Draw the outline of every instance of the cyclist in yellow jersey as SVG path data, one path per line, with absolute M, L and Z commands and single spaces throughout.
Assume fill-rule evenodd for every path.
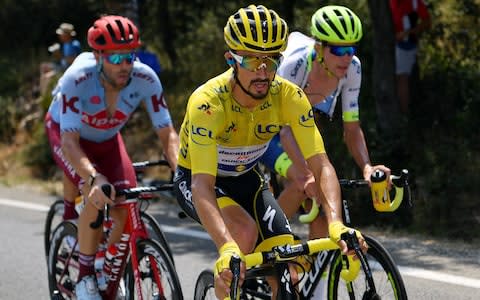
M 281 58 L 280 52 L 285 49 L 288 30 L 286 23 L 277 13 L 262 6 L 249 5 L 230 16 L 224 29 L 224 37 L 229 50 L 224 54 L 230 69 L 205 83 L 192 94 L 188 102 L 186 113 L 180 132 L 181 147 L 174 183 L 179 204 L 189 216 L 202 224 L 219 250 L 219 256 L 214 267 L 216 296 L 221 299 L 227 296 L 232 275 L 228 265 L 232 256 L 237 255 L 243 258 L 243 253 L 249 253 L 256 249 L 270 249 L 275 245 L 293 242 L 293 237 L 287 220 L 268 188 L 263 175 L 257 167 L 257 161 L 265 151 L 271 138 L 285 125 L 290 126 L 304 158 L 303 175 L 311 174 L 306 183 L 307 194 L 319 200 L 323 206 L 328 220 L 330 237 L 341 246 L 342 251 L 347 252 L 346 243 L 340 240 L 340 235 L 349 229 L 342 224 L 339 184 L 335 172 L 326 155 L 321 137 L 315 127 L 311 106 L 304 92 L 297 86 L 277 76 L 276 72 Z

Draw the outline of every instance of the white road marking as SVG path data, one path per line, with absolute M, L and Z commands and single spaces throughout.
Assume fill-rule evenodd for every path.
M 22 201 L 12 200 L 10 199 L 0 198 L 0 205 L 3 205 L 13 207 L 22 208 L 32 210 L 47 212 L 49 210 L 49 206 L 44 205 L 40 204 L 30 203 Z
M 453 275 L 439 272 L 426 270 L 422 269 L 403 266 L 398 266 L 400 273 L 404 276 L 409 276 L 442 282 L 450 284 L 454 284 L 463 286 L 468 287 L 480 289 L 480 280 L 466 277 Z
M 410 276 L 429 280 L 442 282 L 468 287 L 480 289 L 480 280 L 466 277 L 448 274 L 440 272 L 432 271 L 416 268 L 404 266 L 398 266 L 402 276 Z M 49 206 L 21 201 L 8 199 L 4 198 L 0 198 L 0 205 L 45 212 L 49 211 Z M 210 240 L 209 236 L 206 232 L 165 225 L 161 225 L 161 229 L 168 233 Z

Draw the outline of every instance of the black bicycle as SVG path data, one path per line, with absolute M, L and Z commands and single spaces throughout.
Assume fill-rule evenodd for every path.
M 404 300 L 408 299 L 403 280 L 393 259 L 387 250 L 372 236 L 362 233 L 369 247 L 367 253 L 363 254 L 354 235 L 345 236 L 350 249 L 354 249 L 357 256 L 359 264 L 345 258 L 340 252 L 337 245 L 327 238 L 310 240 L 298 245 L 280 245 L 267 252 L 257 252 L 246 256 L 247 271 L 245 281 L 238 293 L 241 300 L 258 299 L 271 299 L 271 291 L 265 279 L 268 276 L 276 277 L 279 287 L 277 299 L 363 299 L 389 299 Z M 209 270 L 204 270 L 197 279 L 194 296 L 194 300 L 209 299 L 215 299 L 213 282 L 213 272 Z M 408 182 L 408 171 L 404 170 L 401 175 L 393 177 L 396 193 L 395 197 L 392 202 L 401 201 L 405 197 L 410 198 Z M 339 184 L 344 188 L 355 188 L 369 186 L 365 180 L 350 180 L 342 179 Z M 294 284 L 291 280 L 288 264 L 295 264 L 300 280 Z M 343 200 L 344 220 L 345 224 L 350 225 L 350 220 L 347 201 Z M 314 207 L 308 215 L 302 215 L 302 220 L 306 222 L 313 220 L 318 212 Z M 237 290 L 233 285 L 232 292 L 236 294 Z M 231 294 L 232 299 L 236 299 L 237 295 Z M 238 267 L 231 266 L 232 271 Z

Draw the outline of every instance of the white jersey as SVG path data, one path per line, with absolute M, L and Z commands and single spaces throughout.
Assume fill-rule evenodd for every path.
M 315 59 L 316 53 L 314 49 L 315 40 L 299 32 L 293 32 L 289 35 L 287 48 L 283 53 L 284 58 L 277 72 L 282 77 L 298 85 L 303 89 L 307 83 L 309 74 L 312 67 L 312 63 Z M 339 80 L 337 87 L 332 94 L 328 96 L 322 101 L 314 105 L 314 109 L 320 110 L 331 118 L 334 112 L 338 96 L 341 94 L 342 106 L 342 116 L 344 122 L 359 121 L 359 107 L 358 100 L 361 84 L 361 64 L 359 58 L 354 56 L 345 76 Z

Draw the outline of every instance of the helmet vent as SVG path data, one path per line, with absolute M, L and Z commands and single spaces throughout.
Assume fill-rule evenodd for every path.
M 324 15 L 325 21 L 340 39 L 343 40 L 345 39 L 344 35 L 341 33 L 335 25 L 333 21 L 325 14 Z M 338 10 L 334 10 L 337 15 L 345 31 L 346 25 L 345 27 L 345 22 L 343 18 Z

